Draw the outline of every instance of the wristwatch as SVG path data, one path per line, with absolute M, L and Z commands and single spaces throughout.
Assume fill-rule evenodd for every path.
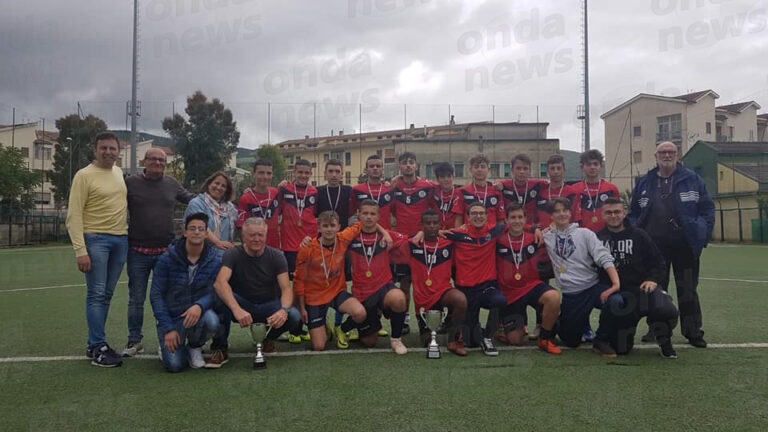
M 282 307 L 281 309 L 285 311 L 288 315 L 289 312 L 289 309 L 291 308 L 287 307 Z

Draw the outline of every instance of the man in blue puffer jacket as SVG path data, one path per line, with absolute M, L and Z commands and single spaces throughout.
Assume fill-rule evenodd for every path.
M 202 368 L 205 364 L 201 349 L 205 342 L 215 334 L 219 322 L 218 317 L 212 309 L 214 291 L 213 284 L 222 263 L 213 247 L 205 241 L 208 219 L 205 213 L 195 213 L 186 217 L 185 222 L 184 236 L 172 242 L 167 251 L 160 256 L 154 270 L 150 295 L 150 299 L 156 320 L 161 359 L 166 370 L 170 372 L 178 372 L 186 368 L 187 363 L 193 368 Z
M 707 345 L 703 337 L 702 316 L 697 290 L 699 275 L 700 255 L 710 240 L 714 224 L 714 204 L 707 191 L 705 183 L 695 172 L 682 166 L 678 161 L 678 147 L 673 142 L 663 142 L 657 146 L 656 155 L 657 167 L 638 179 L 633 193 L 628 217 L 631 223 L 647 232 L 664 255 L 666 266 L 663 280 L 658 284 L 667 289 L 671 265 L 673 269 L 677 292 L 681 332 L 693 346 L 703 348 Z M 651 332 L 642 338 L 644 342 L 653 341 Z

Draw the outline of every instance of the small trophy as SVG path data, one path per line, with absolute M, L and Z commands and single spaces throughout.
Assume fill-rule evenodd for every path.
M 253 368 L 258 370 L 261 369 L 265 369 L 267 366 L 266 360 L 263 354 L 262 349 L 262 343 L 267 333 L 267 325 L 264 323 L 254 323 L 250 325 L 251 336 L 253 341 L 256 346 L 257 351 L 253 363 Z
M 426 310 L 422 307 L 420 310 L 420 314 L 431 334 L 430 342 L 427 347 L 427 358 L 432 359 L 439 359 L 441 356 L 440 350 L 437 341 L 437 332 L 440 328 L 448 315 L 447 307 L 442 310 Z

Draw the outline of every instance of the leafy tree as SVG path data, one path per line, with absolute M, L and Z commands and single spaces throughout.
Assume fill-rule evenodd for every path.
M 40 185 L 41 181 L 40 176 L 34 172 L 28 169 L 20 148 L 3 146 L 0 142 L 0 210 L 10 211 L 21 210 L 28 210 L 34 207 L 34 201 L 35 187 Z
M 88 165 L 93 158 L 93 144 L 97 134 L 107 130 L 107 125 L 103 120 L 93 115 L 82 118 L 76 114 L 71 114 L 56 120 L 55 124 L 59 132 L 59 139 L 55 146 L 53 166 L 50 176 L 55 203 L 66 203 L 72 179 L 78 170 Z M 70 159 L 70 146 L 73 151 Z
M 271 161 L 273 166 L 273 175 L 272 186 L 276 186 L 281 181 L 285 179 L 287 170 L 285 162 L 283 157 L 276 145 L 261 144 L 256 151 L 257 159 L 266 159 Z M 247 169 L 252 170 L 252 166 Z
M 162 122 L 162 127 L 174 140 L 176 144 L 176 153 L 180 155 L 184 166 L 184 184 L 188 186 L 201 184 L 211 173 L 224 169 L 227 165 L 232 154 L 236 149 L 240 135 L 230 110 L 223 105 L 220 100 L 215 98 L 209 101 L 202 92 L 198 91 L 191 96 L 187 98 L 186 119 L 179 114 L 165 118 Z

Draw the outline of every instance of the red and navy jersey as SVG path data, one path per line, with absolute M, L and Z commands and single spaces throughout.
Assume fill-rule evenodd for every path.
M 400 179 L 396 182 L 393 188 L 394 200 L 394 206 L 393 211 L 395 218 L 397 232 L 407 235 L 413 235 L 417 233 L 421 230 L 421 215 L 423 211 L 429 208 L 435 209 L 434 194 L 435 187 L 433 183 L 427 180 L 418 177 L 413 183 L 407 184 L 404 180 Z
M 506 298 L 509 305 L 526 294 L 537 285 L 542 283 L 538 268 L 539 262 L 549 261 L 544 244 L 537 246 L 534 234 L 525 232 L 520 236 L 511 236 L 506 232 L 497 238 L 496 245 L 496 261 L 498 286 Z
M 464 220 L 467 221 L 467 206 L 476 200 L 483 203 L 486 209 L 488 223 L 493 226 L 499 221 L 504 221 L 504 209 L 502 192 L 495 189 L 491 182 L 486 182 L 486 186 L 479 187 L 471 183 L 458 189 L 461 197 L 454 201 L 453 209 L 453 213 L 464 216 Z
M 389 252 L 383 242 L 381 234 L 362 232 L 351 241 L 348 250 L 348 258 L 351 264 L 352 278 L 352 295 L 361 302 L 386 284 L 392 282 L 392 275 L 390 269 L 390 259 Z M 396 232 L 388 231 L 394 242 L 393 249 L 402 248 L 404 243 L 408 241 L 407 237 Z
M 501 223 L 494 226 L 490 224 L 482 228 L 476 228 L 470 225 L 463 229 L 459 228 L 453 229 L 451 233 L 447 234 L 446 238 L 454 242 L 456 271 L 456 286 L 471 287 L 496 278 L 496 262 L 494 258 L 496 238 L 504 231 L 505 225 Z
M 435 193 L 434 197 L 440 217 L 440 229 L 447 230 L 454 228 L 455 224 L 456 213 L 453 212 L 453 207 L 456 202 L 462 200 L 462 194 L 459 187 L 454 187 L 451 192 L 443 192 L 439 186 L 435 186 Z
M 601 179 L 598 183 L 588 183 L 584 180 L 574 184 L 573 187 L 579 193 L 580 211 L 580 226 L 591 230 L 595 232 L 602 230 L 605 224 L 601 214 L 603 202 L 610 197 L 619 198 L 620 196 L 618 189 L 614 184 Z
M 313 185 L 297 186 L 292 182 L 284 187 L 280 187 L 278 195 L 282 217 L 280 228 L 281 250 L 286 251 L 298 251 L 300 244 L 304 237 L 317 237 L 318 229 L 315 215 L 317 203 L 317 190 Z
M 503 189 L 502 193 L 504 198 L 504 207 L 513 202 L 519 203 L 524 206 L 526 217 L 526 224 L 536 225 L 538 221 L 537 206 L 537 201 L 541 193 L 541 189 L 546 187 L 547 181 L 540 179 L 529 179 L 525 186 L 519 186 L 514 183 L 513 179 L 502 180 Z
M 577 189 L 574 188 L 573 185 L 563 184 L 562 188 L 551 188 L 548 183 L 541 186 L 537 202 L 538 226 L 543 228 L 551 226 L 551 216 L 546 210 L 548 201 L 557 197 L 564 197 L 570 200 L 571 204 L 571 218 L 572 222 L 577 222 L 581 220 L 580 196 Z
M 394 203 L 392 189 L 382 183 L 378 185 L 371 185 L 367 182 L 353 186 L 350 198 L 349 213 L 351 215 L 355 214 L 358 209 L 361 202 L 367 199 L 371 199 L 378 202 L 379 206 L 379 224 L 386 229 L 391 229 L 391 211 Z
M 278 219 L 279 213 L 278 189 L 269 186 L 267 193 L 259 193 L 250 188 L 246 189 L 238 201 L 238 214 L 237 227 L 241 228 L 245 220 L 252 217 L 257 217 L 265 219 L 268 228 L 267 235 L 267 245 L 276 248 L 280 248 Z
M 410 252 L 409 267 L 410 265 L 413 288 L 413 298 L 417 314 L 421 307 L 428 309 L 436 303 L 445 291 L 452 288 L 451 280 L 454 251 L 453 242 L 444 238 L 439 237 L 437 242 L 426 241 L 416 245 L 411 242 L 407 242 Z

